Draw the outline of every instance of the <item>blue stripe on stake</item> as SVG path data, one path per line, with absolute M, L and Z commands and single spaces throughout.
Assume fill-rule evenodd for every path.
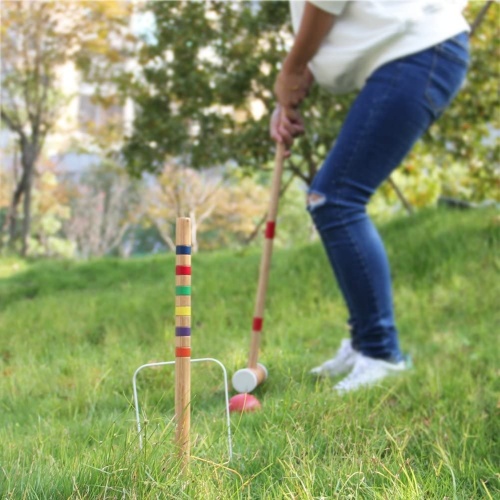
M 179 245 L 177 245 L 176 248 L 176 254 L 179 255 L 191 255 L 191 246 Z
M 189 327 L 176 327 L 175 332 L 175 336 L 181 336 L 179 337 L 187 336 L 191 336 L 191 328 Z

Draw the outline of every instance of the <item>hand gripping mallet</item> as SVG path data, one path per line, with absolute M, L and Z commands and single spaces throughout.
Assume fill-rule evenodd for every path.
M 272 179 L 270 199 L 266 225 L 264 246 L 261 260 L 251 336 L 251 341 L 247 368 L 238 370 L 233 376 L 232 381 L 233 388 L 240 393 L 247 393 L 252 391 L 268 377 L 267 368 L 258 362 L 259 350 L 263 325 L 265 301 L 271 262 L 277 215 L 284 159 L 284 144 L 278 144 L 275 159 L 275 166 Z

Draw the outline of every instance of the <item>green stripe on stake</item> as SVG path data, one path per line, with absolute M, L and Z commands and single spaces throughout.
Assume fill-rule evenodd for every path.
M 176 286 L 176 295 L 181 296 L 187 296 L 191 295 L 191 286 Z

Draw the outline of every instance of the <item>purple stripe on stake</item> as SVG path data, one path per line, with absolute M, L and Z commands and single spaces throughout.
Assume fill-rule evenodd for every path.
M 176 327 L 175 332 L 175 336 L 191 336 L 191 328 L 189 327 Z

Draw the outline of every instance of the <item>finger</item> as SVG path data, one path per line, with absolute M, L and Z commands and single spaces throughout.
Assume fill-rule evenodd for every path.
M 270 134 L 271 138 L 277 142 L 281 142 L 281 137 L 279 133 L 278 127 L 278 123 L 274 121 L 272 121 L 270 127 Z
M 282 119 L 278 128 L 278 133 L 286 144 L 290 144 L 297 133 L 298 133 L 297 126 L 285 118 Z
M 295 134 L 295 133 L 298 134 L 302 133 L 306 130 L 305 129 L 303 122 L 299 121 L 301 122 L 293 122 L 289 128 L 290 131 Z
M 305 131 L 304 127 L 300 126 L 295 126 L 291 129 L 291 133 L 293 137 L 297 137 L 304 134 L 305 132 Z
M 287 128 L 290 130 L 294 130 L 298 133 L 304 130 L 304 123 L 302 118 L 298 111 L 292 109 L 288 111 L 289 115 L 285 117 L 286 121 Z
M 283 127 L 280 127 L 279 132 L 280 138 L 281 136 L 282 141 L 285 145 L 290 146 L 293 142 L 293 136 L 291 132 Z
M 293 138 L 297 137 L 304 134 L 305 132 L 304 124 L 302 118 L 299 113 L 295 110 L 290 110 L 290 116 L 283 116 L 280 122 L 280 127 L 286 130 L 289 135 Z
M 293 144 L 293 135 L 288 132 L 289 128 L 292 124 L 291 123 L 286 116 L 286 115 L 282 106 L 278 105 L 277 110 L 277 116 L 279 119 L 277 122 L 277 135 L 279 135 L 281 139 L 282 143 L 285 146 L 284 151 L 284 158 L 288 158 L 291 154 L 290 148 Z
M 273 112 L 271 116 L 269 131 L 270 132 L 270 136 L 274 141 L 278 143 L 282 143 L 283 141 L 279 132 L 279 125 L 280 121 L 281 109 L 279 105 L 278 105 Z
M 282 144 L 283 142 L 283 140 L 281 136 L 277 133 L 271 133 L 270 136 L 273 141 L 279 144 Z
M 300 115 L 297 110 L 296 107 L 292 106 L 287 106 L 289 107 L 283 107 L 281 112 L 282 118 L 283 120 L 283 117 L 287 119 L 287 121 L 292 122 L 298 121 L 300 119 Z

